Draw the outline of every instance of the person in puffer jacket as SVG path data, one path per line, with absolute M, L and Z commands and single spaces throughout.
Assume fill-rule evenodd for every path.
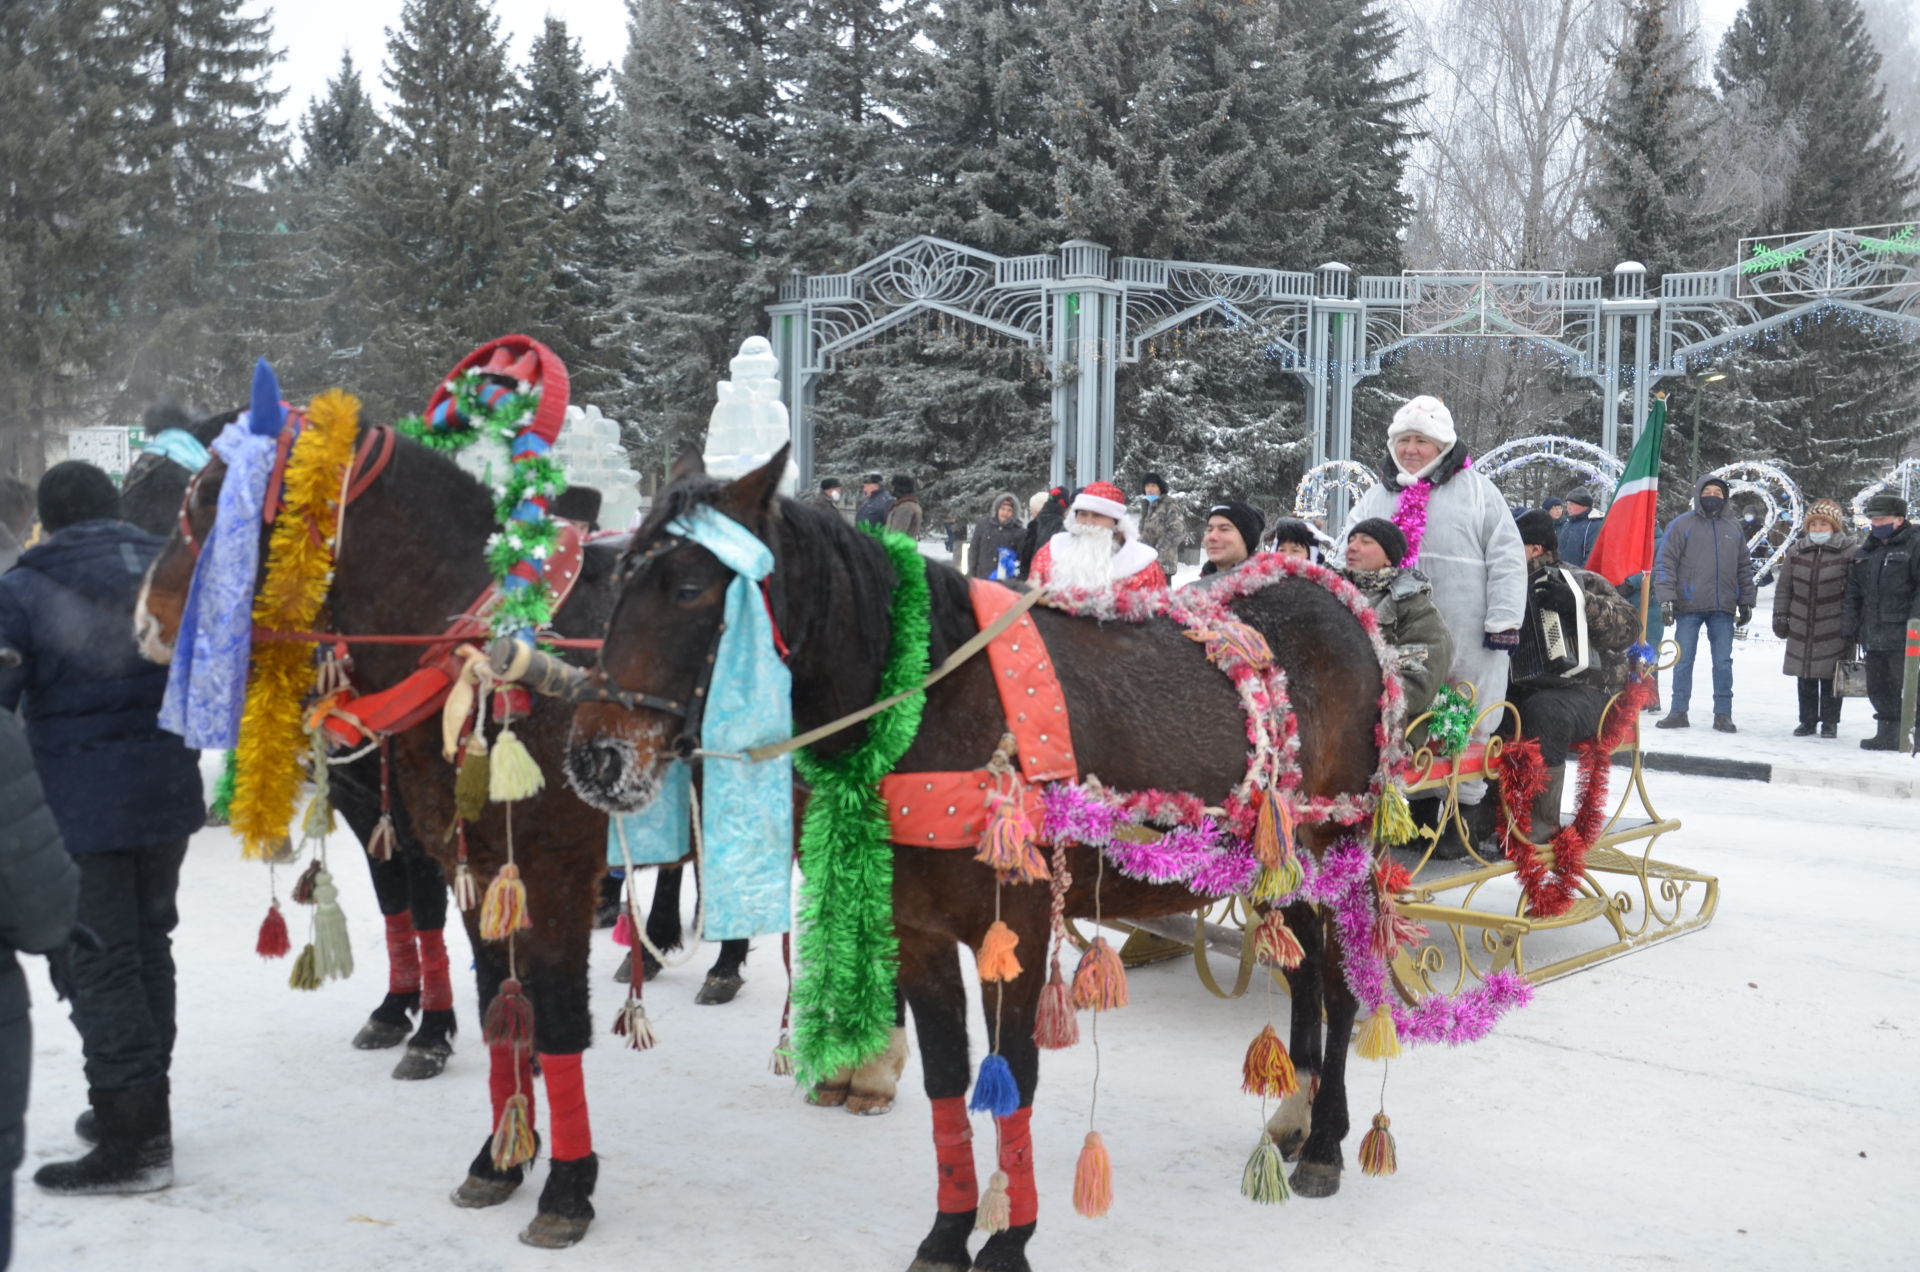
M 1653 597 L 1660 603 L 1663 624 L 1674 628 L 1679 651 L 1670 686 L 1669 714 L 1656 722 L 1655 728 L 1688 728 L 1694 663 L 1701 629 L 1706 628 L 1712 656 L 1714 730 L 1729 733 L 1737 732 L 1731 717 L 1733 688 L 1732 643 L 1735 628 L 1749 623 L 1757 594 L 1753 563 L 1740 522 L 1728 509 L 1729 488 L 1724 478 L 1708 476 L 1699 479 L 1692 509 L 1676 518 L 1668 525 L 1656 562 Z

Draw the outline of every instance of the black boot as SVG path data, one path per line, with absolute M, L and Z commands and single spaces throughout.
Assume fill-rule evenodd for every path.
M 1872 751 L 1894 751 L 1899 749 L 1898 728 L 1897 721 L 1877 720 L 1875 736 L 1860 741 L 1860 749 Z
M 1730 714 L 1716 713 L 1712 726 L 1715 731 L 1732 734 L 1738 731 L 1733 722 Z
M 123 1090 L 89 1092 L 100 1143 L 78 1160 L 48 1164 L 35 1174 L 35 1184 L 48 1191 L 70 1195 L 142 1193 L 169 1188 L 173 1181 L 168 1084 L 164 1081 Z
M 1566 771 L 1563 764 L 1546 769 L 1548 781 L 1546 788 L 1536 797 L 1532 805 L 1532 841 L 1539 843 L 1548 842 L 1561 828 L 1561 813 Z
M 1675 710 L 1655 722 L 1655 728 L 1662 729 L 1682 729 L 1690 727 L 1688 713 L 1683 710 Z
M 1811 736 L 1815 733 L 1817 726 L 1815 722 L 1808 720 L 1802 720 L 1792 732 L 1794 737 L 1806 737 Z

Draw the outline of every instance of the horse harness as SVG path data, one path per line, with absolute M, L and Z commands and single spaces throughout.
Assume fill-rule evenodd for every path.
M 342 525 L 348 507 L 363 494 L 390 464 L 395 450 L 396 434 L 391 426 L 379 425 L 367 430 L 358 442 L 353 463 L 349 468 L 339 512 Z M 291 414 L 290 424 L 279 435 L 274 463 L 269 476 L 262 513 L 263 524 L 271 526 L 284 506 L 284 483 L 285 471 L 294 443 L 304 426 L 305 417 L 296 412 Z M 193 533 L 190 516 L 199 485 L 206 471 L 203 467 L 192 475 L 183 494 L 178 517 L 178 531 L 197 560 L 203 548 Z M 308 531 L 317 545 L 326 538 L 320 527 L 309 517 Z

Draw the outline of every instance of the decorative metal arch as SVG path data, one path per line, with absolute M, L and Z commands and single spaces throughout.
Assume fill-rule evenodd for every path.
M 1367 466 L 1352 460 L 1330 460 L 1314 466 L 1305 472 L 1297 486 L 1293 504 L 1293 515 L 1326 526 L 1330 508 L 1330 496 L 1338 489 L 1357 501 L 1379 482 L 1378 476 Z
M 1624 469 L 1622 461 L 1594 444 L 1561 435 L 1540 435 L 1516 439 L 1495 447 L 1476 459 L 1475 468 L 1497 484 L 1498 477 L 1537 462 L 1546 462 L 1578 474 L 1583 482 L 1599 487 L 1603 498 L 1618 484 Z
M 1707 476 L 1728 480 L 1730 494 L 1753 493 L 1760 497 L 1768 515 L 1758 531 L 1746 542 L 1748 552 L 1765 543 L 1774 528 L 1784 519 L 1788 532 L 1758 565 L 1757 572 L 1763 575 L 1772 572 L 1799 537 L 1804 527 L 1805 503 L 1797 484 L 1779 466 L 1766 462 L 1742 461 L 1727 464 L 1713 470 Z
M 1863 526 L 1867 524 L 1865 504 L 1874 495 L 1891 490 L 1897 492 L 1911 507 L 1920 495 L 1920 459 L 1910 457 L 1902 460 L 1878 480 L 1862 488 L 1853 498 L 1850 506 L 1856 525 Z
M 937 313 L 1042 351 L 1053 386 L 1053 483 L 1112 477 L 1116 368 L 1154 354 L 1156 340 L 1216 316 L 1265 331 L 1276 360 L 1306 386 L 1312 465 L 1352 458 L 1353 387 L 1401 352 L 1492 340 L 1536 346 L 1562 358 L 1571 373 L 1593 380 L 1602 396 L 1600 451 L 1622 454 L 1621 412 L 1630 392 L 1629 426 L 1637 436 L 1658 380 L 1686 373 L 1731 346 L 1797 322 L 1834 316 L 1863 324 L 1880 337 L 1913 339 L 1920 331 L 1920 227 L 1905 224 L 1825 230 L 1742 241 L 1736 261 L 1717 270 L 1665 274 L 1657 296 L 1647 294 L 1644 266 L 1623 261 L 1607 280 L 1548 272 L 1424 271 L 1356 278 L 1337 261 L 1310 272 L 1114 256 L 1105 246 L 1076 239 L 1047 254 L 1007 258 L 923 235 L 844 273 L 789 277 L 769 308 L 803 479 L 811 479 L 813 441 L 808 409 L 815 387 L 842 354 L 923 314 Z

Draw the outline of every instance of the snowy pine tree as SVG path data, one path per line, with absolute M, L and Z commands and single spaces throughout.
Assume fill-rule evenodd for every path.
M 340 170 L 360 160 L 376 143 L 381 123 L 350 52 L 343 52 L 338 73 L 327 81 L 326 96 L 315 99 L 301 117 L 299 128 L 300 152 L 295 169 L 303 185 L 310 189 L 319 187 Z
M 1904 222 L 1914 216 L 1915 170 L 1888 130 L 1879 78 L 1880 60 L 1854 0 L 1748 0 L 1723 41 L 1715 73 L 1724 94 L 1743 96 L 1797 143 L 1774 201 L 1740 229 L 1747 236 Z M 1809 494 L 1846 498 L 1901 457 L 1920 431 L 1920 350 L 1898 330 L 1855 326 L 1842 311 L 1831 311 L 1737 351 L 1728 364 L 1732 393 L 1710 401 L 1723 419 L 1731 410 L 1750 413 L 1760 454 L 1780 461 Z

